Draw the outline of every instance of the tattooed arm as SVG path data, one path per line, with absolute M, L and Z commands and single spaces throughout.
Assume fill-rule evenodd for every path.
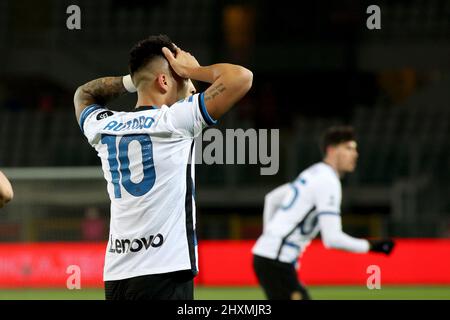
M 205 105 L 210 116 L 214 119 L 218 119 L 230 109 L 238 101 L 248 92 L 252 85 L 253 75 L 251 71 L 241 66 L 222 63 L 203 67 L 199 65 L 196 59 L 189 53 L 176 48 L 176 57 L 168 48 L 163 48 L 163 53 L 176 73 L 181 77 L 205 82 L 213 84 L 204 92 L 204 99 Z
M 105 105 L 108 102 L 128 92 L 123 85 L 122 77 L 104 77 L 89 82 L 79 87 L 76 91 L 74 97 L 74 103 L 76 116 L 78 121 L 81 114 L 84 109 L 90 105 L 95 104 Z

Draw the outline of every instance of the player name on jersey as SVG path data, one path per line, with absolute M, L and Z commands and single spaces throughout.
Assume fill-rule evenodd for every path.
M 102 129 L 105 130 L 110 130 L 115 131 L 115 132 L 128 130 L 133 129 L 149 129 L 152 125 L 154 123 L 155 119 L 151 117 L 140 116 L 133 119 L 126 121 L 128 122 L 111 121 Z

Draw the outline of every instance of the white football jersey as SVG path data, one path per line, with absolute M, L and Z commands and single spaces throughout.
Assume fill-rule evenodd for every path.
M 182 270 L 191 270 L 194 275 L 198 273 L 197 243 L 195 229 L 196 224 L 194 190 L 194 138 L 199 135 L 204 127 L 216 123 L 207 113 L 202 93 L 191 96 L 168 107 L 164 105 L 160 108 L 148 106 L 139 107 L 131 112 L 119 112 L 108 110 L 105 106 L 95 105 L 87 107 L 80 116 L 80 126 L 89 143 L 95 148 L 101 160 L 111 204 L 110 232 L 104 267 L 104 281 L 124 279 L 144 275 L 164 273 Z
M 341 185 L 338 175 L 331 166 L 322 162 L 313 165 L 300 173 L 296 180 L 291 183 L 280 186 L 268 194 L 265 200 L 263 233 L 259 238 L 252 250 L 253 254 L 287 263 L 296 263 L 299 256 L 316 236 L 320 230 L 318 220 L 320 215 L 340 215 L 341 195 Z

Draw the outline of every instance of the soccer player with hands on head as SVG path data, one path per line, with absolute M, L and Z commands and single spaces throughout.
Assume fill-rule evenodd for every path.
M 104 267 L 105 295 L 107 300 L 138 299 L 178 299 L 193 300 L 193 279 L 198 272 L 196 228 L 196 212 L 194 191 L 194 140 L 204 128 L 212 125 L 251 89 L 253 75 L 249 70 L 241 66 L 224 63 L 202 67 L 192 55 L 175 46 L 167 36 L 149 36 L 136 44 L 130 52 L 129 65 L 130 75 L 122 77 L 107 77 L 94 80 L 79 87 L 74 96 L 75 113 L 82 132 L 100 157 L 111 203 L 110 232 Z M 136 91 L 137 95 L 136 107 L 129 111 L 111 111 L 105 104 L 124 93 Z M 203 92 L 197 93 L 191 79 L 212 84 Z

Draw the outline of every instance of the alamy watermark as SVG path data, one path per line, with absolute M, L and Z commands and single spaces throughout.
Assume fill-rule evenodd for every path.
M 66 9 L 66 14 L 70 15 L 66 18 L 66 25 L 67 29 L 72 30 L 81 30 L 81 8 L 77 5 L 71 4 Z M 371 15 L 366 19 L 366 27 L 370 30 L 381 29 L 381 8 L 377 5 L 369 5 L 366 10 L 366 13 Z
M 381 268 L 377 265 L 371 265 L 367 267 L 366 273 L 370 275 L 367 280 L 367 288 L 370 290 L 377 289 L 381 289 Z
M 66 274 L 70 274 L 69 275 L 67 279 L 66 284 L 67 289 L 71 290 L 76 289 L 78 290 L 81 289 L 81 268 L 77 265 L 69 265 L 66 270 Z
M 370 5 L 369 7 L 368 5 L 366 12 L 368 14 L 372 14 L 367 18 L 366 22 L 366 25 L 369 30 L 380 29 L 381 29 L 381 10 L 379 6 L 375 5 Z
M 279 169 L 279 129 L 225 129 L 224 132 L 215 128 L 209 128 L 195 138 L 195 164 L 202 164 L 211 165 L 218 164 L 235 165 L 233 164 L 241 165 L 245 164 L 252 165 L 260 165 L 260 175 L 274 175 L 278 173 Z M 192 160 L 185 157 L 180 149 L 180 153 L 172 153 L 170 161 L 174 164 L 181 164 Z
M 69 14 L 68 18 L 66 20 L 66 25 L 67 29 L 72 30 L 80 30 L 81 28 L 81 10 L 79 6 L 77 5 L 71 5 L 67 7 L 66 12 L 66 13 Z

